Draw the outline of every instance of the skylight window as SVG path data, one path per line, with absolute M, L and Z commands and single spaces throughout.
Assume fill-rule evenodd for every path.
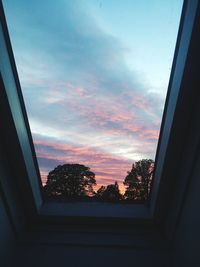
M 34 143 L 42 181 L 45 186 L 49 174 L 50 183 L 47 191 L 55 187 L 53 182 L 61 176 L 61 170 L 67 170 L 68 177 L 72 176 L 70 183 L 68 196 L 73 197 L 73 192 L 77 191 L 76 195 L 82 196 L 85 192 L 90 198 L 98 191 L 100 196 L 101 192 L 115 192 L 119 189 L 121 196 L 126 195 L 126 199 L 143 200 L 147 198 L 144 191 L 144 197 L 136 197 L 138 193 L 133 190 L 126 191 L 133 185 L 135 175 L 137 175 L 137 187 L 141 187 L 142 177 L 141 170 L 142 166 L 148 166 L 148 175 L 147 193 L 149 192 L 161 122 L 178 29 L 182 5 L 182 1 L 134 1 L 130 0 L 122 1 L 105 0 L 95 1 L 70 0 L 66 1 L 16 1 L 7 0 L 4 4 L 9 30 Z M 82 188 L 76 185 L 74 177 L 87 184 L 82 195 Z M 54 196 L 62 195 L 62 185 L 54 194 Z M 132 185 L 127 183 L 131 178 Z

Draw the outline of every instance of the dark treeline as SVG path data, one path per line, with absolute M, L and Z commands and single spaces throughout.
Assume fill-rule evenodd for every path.
M 48 199 L 73 200 L 87 200 L 115 202 L 143 202 L 148 200 L 152 179 L 154 168 L 154 161 L 150 159 L 143 159 L 133 163 L 131 170 L 127 172 L 127 175 L 124 179 L 123 183 L 125 187 L 125 192 L 123 195 L 120 191 L 118 183 L 110 184 L 106 186 L 101 186 L 96 192 L 93 187 L 97 185 L 95 177 L 95 173 L 90 170 L 90 168 L 80 164 L 70 164 L 58 165 L 54 170 L 50 171 L 48 175 L 46 184 L 43 188 L 44 195 Z

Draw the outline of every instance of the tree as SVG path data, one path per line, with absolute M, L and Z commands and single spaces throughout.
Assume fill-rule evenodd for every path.
M 106 201 L 118 201 L 122 199 L 122 196 L 120 192 L 118 183 L 116 182 L 113 184 L 112 184 L 105 186 L 101 186 L 98 190 L 96 194 L 96 199 Z
M 147 199 L 149 195 L 154 167 L 154 161 L 150 159 L 143 159 L 134 163 L 133 162 L 132 168 L 130 172 L 127 173 L 129 174 L 125 177 L 124 184 L 126 186 L 126 190 L 124 196 L 125 199 L 130 200 L 139 200 L 143 201 L 147 200 Z
M 106 186 L 101 186 L 97 191 L 95 195 L 96 198 L 98 199 L 102 199 L 104 193 L 106 189 Z
M 74 198 L 85 196 L 92 196 L 94 193 L 93 186 L 96 185 L 95 175 L 94 173 L 90 171 L 90 168 L 83 165 L 77 164 L 65 164 L 63 165 L 58 165 L 54 170 L 50 171 L 48 175 L 46 184 L 44 187 L 44 191 L 46 195 L 46 196 L 51 197 Z

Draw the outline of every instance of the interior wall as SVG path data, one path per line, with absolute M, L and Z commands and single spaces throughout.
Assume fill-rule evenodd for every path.
M 28 245 L 19 248 L 18 259 L 18 265 L 22 267 L 28 266 L 31 267 L 53 267 L 57 266 L 62 267 L 70 266 L 75 267 L 100 267 L 104 266 L 105 267 L 109 266 L 120 267 L 124 266 L 129 267 L 137 266 L 140 267 L 146 266 L 153 267 L 166 267 L 170 266 L 168 263 L 168 256 L 166 251 L 158 250 L 145 249 L 129 248 L 89 247 L 74 246 L 50 245 Z
M 0 265 L 3 267 L 10 267 L 14 266 L 12 261 L 14 256 L 15 248 L 15 236 L 7 213 L 6 210 L 4 200 L 3 202 L 1 191 L 0 192 Z
M 183 267 L 187 266 L 198 267 L 200 266 L 200 255 L 199 251 L 200 247 L 200 152 L 199 150 L 196 160 L 192 175 L 188 185 L 187 190 L 183 204 L 180 218 L 177 227 L 174 246 L 174 252 L 173 256 L 174 266 L 179 266 Z

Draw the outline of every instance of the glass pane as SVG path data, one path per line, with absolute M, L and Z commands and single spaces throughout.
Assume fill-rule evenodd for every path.
M 112 201 L 143 201 L 147 199 L 150 187 L 160 127 L 178 29 L 182 5 L 182 0 L 173 1 L 147 0 L 73 0 L 45 1 L 5 0 L 4 6 L 21 85 L 28 115 L 42 181 L 45 186 L 48 177 L 49 182 L 45 192 L 52 197 L 68 199 L 90 199 Z

